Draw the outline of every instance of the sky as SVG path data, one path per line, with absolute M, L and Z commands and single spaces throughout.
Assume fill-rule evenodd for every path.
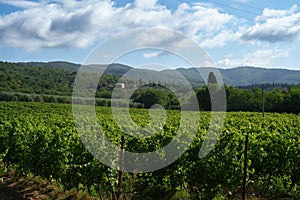
M 134 29 L 151 28 L 161 28 L 174 31 L 183 35 L 198 44 L 210 57 L 215 66 L 219 68 L 231 68 L 241 66 L 251 66 L 271 68 L 282 68 L 300 70 L 300 2 L 295 0 L 276 1 L 272 0 L 143 0 L 126 0 L 122 1 L 104 0 L 21 0 L 0 0 L 0 61 L 16 62 L 39 61 L 43 62 L 54 61 L 67 61 L 82 64 L 94 49 L 117 34 L 121 34 Z M 115 61 L 137 67 L 152 63 L 174 67 L 187 67 L 188 63 L 170 53 L 161 53 L 156 49 L 146 49 L 132 52 L 115 59 Z M 118 48 L 124 42 L 121 42 L 110 48 Z M 179 43 L 174 38 L 174 43 Z

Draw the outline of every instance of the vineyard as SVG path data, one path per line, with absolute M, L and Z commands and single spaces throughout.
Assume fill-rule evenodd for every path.
M 194 112 L 193 116 L 201 121 L 197 129 L 196 138 L 185 153 L 176 161 L 167 167 L 154 172 L 140 173 L 134 173 L 122 172 L 121 199 L 241 199 L 242 189 L 245 135 L 249 136 L 249 145 L 247 177 L 247 195 L 249 199 L 300 199 L 300 116 L 295 114 L 286 114 L 266 113 L 264 119 L 260 113 L 240 112 L 229 112 L 220 137 L 214 149 L 205 158 L 199 159 L 198 154 L 208 129 L 211 116 L 210 112 Z M 88 191 L 91 195 L 101 199 L 116 199 L 118 187 L 118 171 L 103 164 L 96 159 L 85 149 L 74 123 L 71 105 L 63 104 L 39 103 L 0 102 L 0 173 L 7 171 L 14 171 L 19 174 L 24 175 L 32 174 L 48 180 L 58 182 L 64 189 L 69 190 L 75 188 Z M 98 123 L 111 142 L 120 147 L 122 134 L 125 137 L 124 149 L 133 152 L 149 152 L 161 148 L 170 142 L 175 136 L 180 124 L 180 111 L 166 111 L 166 122 L 156 135 L 145 138 L 138 138 L 124 134 L 113 118 L 110 107 L 96 107 Z M 130 108 L 130 115 L 137 124 L 142 127 L 150 123 L 149 110 Z M 188 134 L 188 123 L 185 130 Z

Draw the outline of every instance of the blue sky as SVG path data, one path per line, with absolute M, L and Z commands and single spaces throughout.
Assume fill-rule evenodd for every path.
M 273 68 L 283 68 L 300 70 L 300 5 L 299 1 L 293 0 L 278 1 L 270 0 L 203 0 L 199 1 L 189 0 L 131 0 L 122 1 L 100 0 L 42 0 L 38 1 L 10 0 L 0 0 L 0 61 L 53 61 L 60 60 L 78 63 L 83 63 L 91 51 L 104 41 L 109 39 L 114 35 L 136 28 L 155 27 L 166 28 L 180 33 L 194 41 L 209 54 L 216 66 L 222 68 L 230 68 L 240 66 L 253 66 Z M 138 66 L 150 63 L 158 63 L 175 67 L 181 67 L 188 64 L 166 54 L 160 54 L 155 50 L 148 50 L 133 52 L 123 56 L 115 61 L 134 66 Z M 117 45 L 111 48 L 118 48 Z

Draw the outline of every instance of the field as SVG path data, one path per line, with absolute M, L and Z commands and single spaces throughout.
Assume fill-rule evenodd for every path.
M 292 199 L 300 199 L 300 116 L 295 114 L 286 114 L 266 113 L 264 119 L 260 113 L 250 112 L 228 112 L 222 133 L 214 149 L 205 158 L 199 159 L 198 153 L 208 130 L 211 114 L 207 112 L 194 113 L 191 114 L 200 120 L 195 139 L 184 154 L 176 161 L 167 167 L 154 172 L 142 173 L 133 173 L 123 172 L 122 176 L 121 193 L 122 199 L 241 199 L 242 189 L 245 135 L 249 135 L 249 151 L 247 185 L 247 198 Z M 59 183 L 66 190 L 74 189 L 85 190 L 91 195 L 103 199 L 116 199 L 118 187 L 119 172 L 103 164 L 96 159 L 87 151 L 82 143 L 73 119 L 71 105 L 63 104 L 40 103 L 0 102 L 0 163 L 0 173 L 6 173 L 11 170 L 18 174 L 38 176 L 50 181 Z M 121 137 L 124 135 L 124 149 L 133 152 L 149 152 L 161 148 L 170 142 L 176 135 L 180 122 L 180 111 L 166 111 L 166 124 L 159 130 L 157 134 L 147 138 L 138 138 L 124 134 L 112 117 L 112 113 L 110 107 L 96 107 L 98 123 L 113 144 L 121 146 Z M 139 126 L 148 126 L 150 117 L 147 109 L 136 109 L 130 108 L 130 115 Z M 186 124 L 184 132 L 189 133 L 189 124 Z M 89 130 L 94 128 L 89 126 Z

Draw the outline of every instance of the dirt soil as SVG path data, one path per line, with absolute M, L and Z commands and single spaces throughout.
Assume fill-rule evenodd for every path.
M 13 183 L 12 179 L 12 175 L 8 174 L 6 175 L 1 175 L 0 178 L 0 199 L 3 200 L 25 200 L 30 199 L 25 197 L 25 194 L 23 194 L 21 188 L 18 188 L 16 184 Z
M 1 183 L 0 186 L 0 199 L 3 200 L 24 200 L 29 198 L 25 198 L 25 196 L 23 194 L 19 193 L 19 191 L 15 189 L 4 183 Z
M 10 172 L 3 175 L 0 174 L 0 200 L 55 200 L 93 200 L 97 199 L 85 193 L 79 193 L 75 190 L 71 191 L 61 189 L 59 185 L 54 182 L 52 183 L 46 180 L 39 177 L 27 176 L 29 177 L 21 177 L 12 172 Z
M 39 192 L 39 191 L 41 184 L 38 182 L 33 178 L 27 177 L 29 178 L 16 178 L 13 173 L 8 173 L 10 174 L 0 175 L 0 200 L 42 200 L 46 198 L 47 197 Z

